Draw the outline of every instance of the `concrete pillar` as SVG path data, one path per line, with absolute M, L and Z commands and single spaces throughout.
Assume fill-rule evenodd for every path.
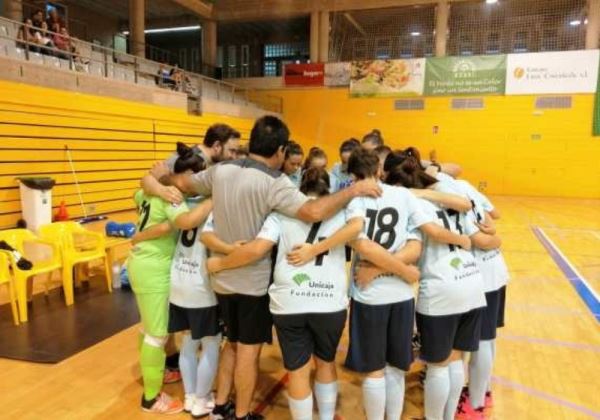
M 587 0 L 587 16 L 588 22 L 586 30 L 586 34 L 585 49 L 596 49 L 600 48 L 600 0 Z
M 448 32 L 449 9 L 448 0 L 439 0 L 437 4 L 436 11 L 435 41 L 435 56 L 442 57 L 446 55 L 447 38 Z
M 4 7 L 3 14 L 6 18 L 21 22 L 23 21 L 23 9 L 21 1 L 17 0 L 4 0 Z
M 202 61 L 203 65 L 207 65 L 215 68 L 217 61 L 217 25 L 216 21 L 211 20 L 207 20 L 202 23 Z
M 310 19 L 310 62 L 314 63 L 319 61 L 319 30 L 320 32 L 319 23 L 319 11 L 312 11 Z
M 144 58 L 145 56 L 145 0 L 129 0 L 129 28 L 130 50 L 131 54 Z
M 329 11 L 323 11 L 319 13 L 319 61 L 323 63 L 328 62 L 329 56 L 329 38 L 330 32 Z

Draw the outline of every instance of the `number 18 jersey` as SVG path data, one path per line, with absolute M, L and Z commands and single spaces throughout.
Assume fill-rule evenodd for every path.
M 306 243 L 314 243 L 329 237 L 345 225 L 346 221 L 354 217 L 352 214 L 341 211 L 331 218 L 319 223 L 311 224 L 276 213 L 270 213 L 257 237 L 278 243 L 278 250 L 274 273 L 274 283 L 269 287 L 270 305 L 270 311 L 275 314 L 321 313 L 336 312 L 346 309 L 348 301 L 347 293 L 348 285 L 344 245 L 335 247 L 304 265 L 297 267 L 290 265 L 287 261 L 287 254 L 293 250 L 294 246 Z
M 351 201 L 348 207 L 352 212 L 362 212 L 365 216 L 365 224 L 360 239 L 369 239 L 377 243 L 393 254 L 404 246 L 409 239 L 421 240 L 417 229 L 422 225 L 434 221 L 434 217 L 423 211 L 416 197 L 405 188 L 380 183 L 382 194 L 380 198 L 357 198 Z M 396 276 L 389 275 L 378 278 L 362 289 L 352 283 L 351 295 L 353 299 L 362 303 L 373 305 L 379 305 L 405 301 L 415 298 L 412 286 Z M 354 265 L 359 261 L 360 255 L 355 257 Z

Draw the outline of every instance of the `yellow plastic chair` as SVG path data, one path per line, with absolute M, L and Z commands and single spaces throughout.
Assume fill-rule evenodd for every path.
M 25 257 L 29 259 L 33 262 L 33 266 L 31 270 L 21 270 L 17 265 L 12 253 L 4 251 L 4 255 L 8 256 L 14 279 L 19 313 L 19 318 L 21 322 L 27 322 L 28 318 L 27 311 L 27 282 L 30 277 L 42 274 L 46 274 L 51 275 L 53 271 L 60 269 L 62 265 L 60 248 L 57 242 L 39 238 L 30 231 L 25 229 L 12 229 L 10 230 L 0 231 L 0 239 L 5 241 Z M 50 249 L 52 253 L 49 257 L 41 259 L 32 257 L 31 252 L 30 245 L 36 247 L 41 246 L 41 250 Z
M 9 257 L 7 251 L 0 251 L 0 284 L 6 284 L 8 291 L 8 296 L 10 301 L 14 325 L 19 325 L 19 318 L 17 305 L 13 281 L 9 268 Z
M 58 222 L 40 227 L 40 234 L 42 238 L 57 241 L 60 245 L 62 257 L 62 268 L 63 286 L 66 305 L 68 306 L 74 304 L 73 280 L 73 268 L 78 264 L 85 263 L 100 259 L 104 260 L 104 268 L 108 290 L 112 293 L 111 270 L 105 248 L 105 236 L 100 233 L 91 231 L 84 228 L 77 222 Z

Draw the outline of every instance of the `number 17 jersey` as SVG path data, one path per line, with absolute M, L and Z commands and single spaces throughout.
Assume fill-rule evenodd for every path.
M 351 201 L 348 207 L 349 211 L 356 212 L 362 212 L 365 216 L 365 225 L 359 239 L 369 239 L 380 245 L 392 254 L 404 247 L 408 240 L 420 240 L 418 229 L 422 225 L 435 221 L 434 217 L 423 211 L 416 197 L 406 188 L 379 183 L 383 194 L 378 198 L 357 198 Z M 412 286 L 397 276 L 387 275 L 376 279 L 363 289 L 352 283 L 351 295 L 354 300 L 371 305 L 380 305 L 406 301 L 414 298 L 414 292 Z M 359 261 L 360 255 L 355 257 L 354 266 Z

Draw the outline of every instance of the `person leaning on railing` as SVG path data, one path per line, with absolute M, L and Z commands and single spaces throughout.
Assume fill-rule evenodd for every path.
M 39 47 L 36 46 L 37 42 L 34 32 L 33 23 L 31 18 L 24 19 L 24 24 L 20 28 L 17 35 L 18 41 L 23 41 L 17 44 L 20 48 L 27 49 L 34 52 L 39 52 Z

